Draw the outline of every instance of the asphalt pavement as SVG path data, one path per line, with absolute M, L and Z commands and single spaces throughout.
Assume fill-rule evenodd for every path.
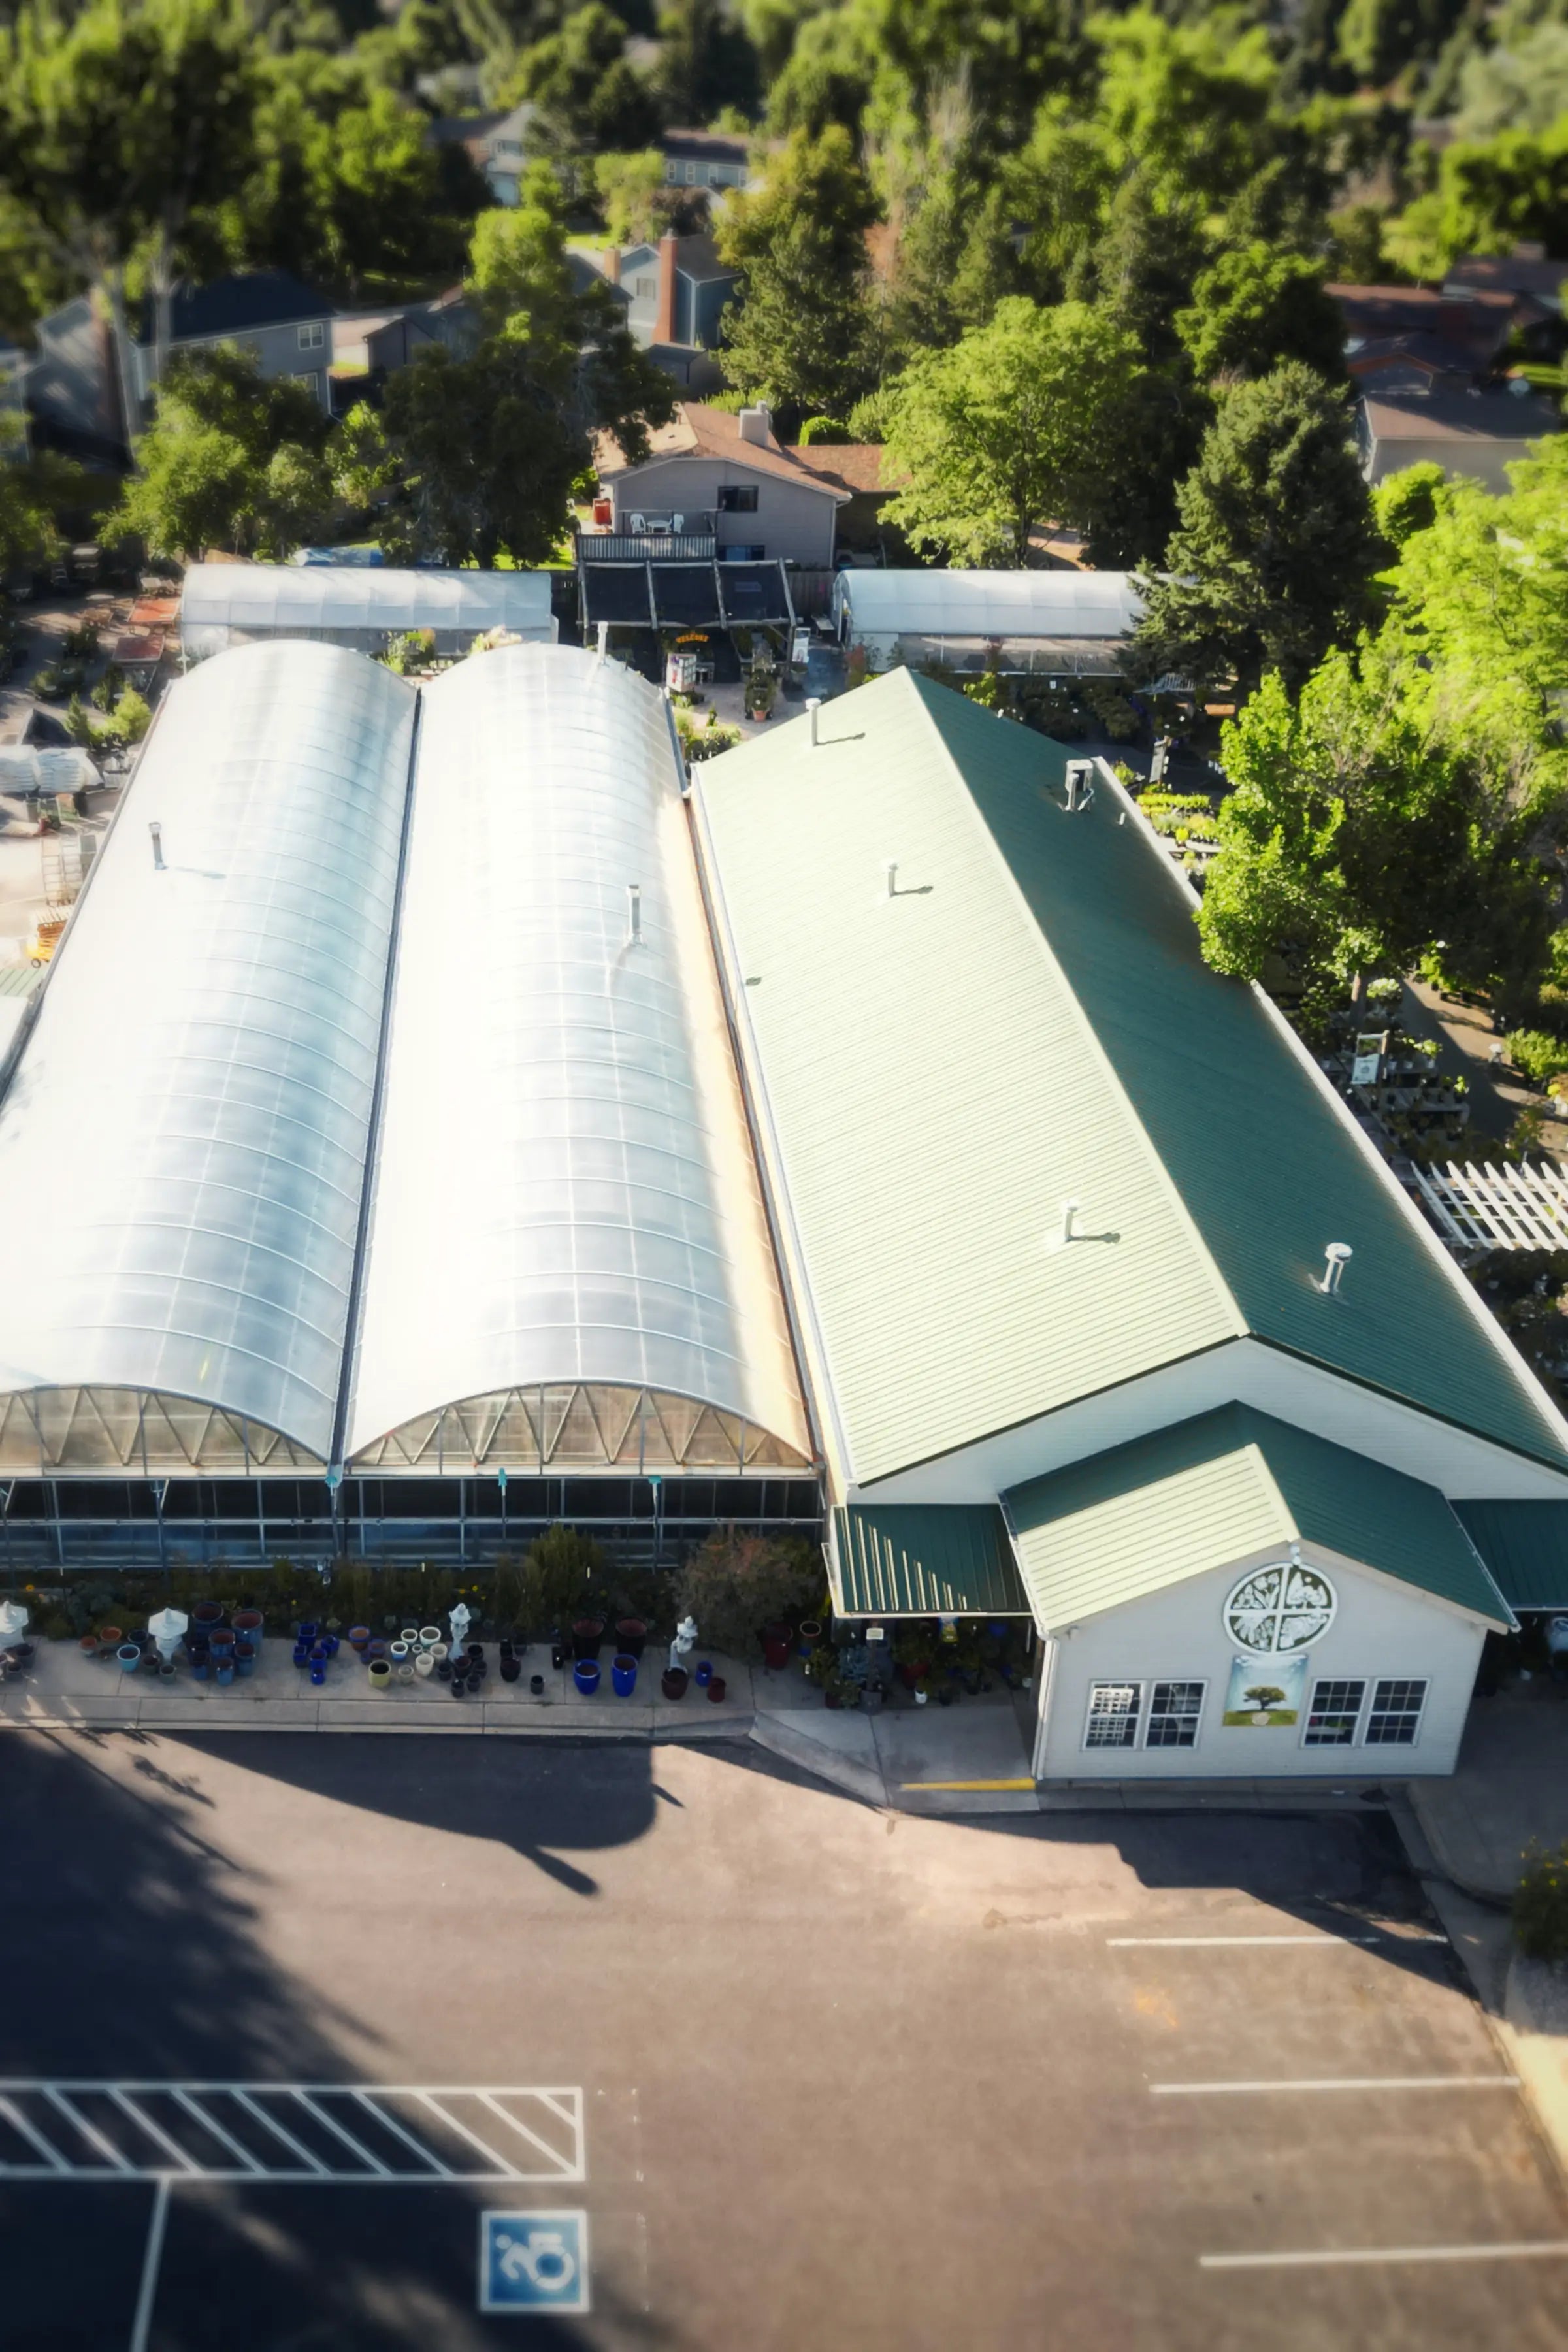
M 1561 2347 L 1568 2284 L 1568 2204 L 1492 2038 L 1381 1813 L 908 1817 L 854 1801 L 740 1742 L 667 1747 L 256 1734 L 244 1739 L 19 1732 L 4 1744 L 6 1911 L 0 1956 L 0 2336 L 8 2352 L 474 2352 L 495 2344 L 805 2352 L 805 2347 L 1108 2347 L 1108 2352 L 1229 2352 L 1229 2347 Z

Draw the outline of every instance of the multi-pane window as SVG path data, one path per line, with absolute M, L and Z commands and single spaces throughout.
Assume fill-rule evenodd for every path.
M 721 485 L 717 491 L 717 511 L 728 513 L 754 513 L 758 508 L 758 490 L 756 485 Z
M 1367 1745 L 1414 1745 L 1424 1706 L 1428 1684 L 1424 1680 L 1390 1678 L 1376 1682 L 1363 1737 Z
M 301 350 L 317 350 L 324 347 L 325 331 L 322 321 L 301 323 L 298 329 L 298 348 Z
M 1195 1744 L 1202 1710 L 1205 1685 L 1195 1681 L 1156 1682 L 1152 1686 L 1144 1744 L 1148 1748 L 1193 1748 Z
M 1091 1686 L 1085 1744 L 1086 1748 L 1132 1748 L 1136 1743 L 1141 1701 L 1141 1685 L 1137 1683 L 1096 1683 Z
M 1365 1681 L 1355 1679 L 1326 1679 L 1315 1683 L 1304 1736 L 1306 1747 L 1352 1745 L 1366 1688 Z
M 658 297 L 658 279 L 656 275 L 639 275 L 635 278 L 633 283 L 633 297 L 637 299 L 653 300 Z

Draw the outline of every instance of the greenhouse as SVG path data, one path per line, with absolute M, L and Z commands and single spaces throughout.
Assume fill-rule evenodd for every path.
M 284 637 L 312 639 L 374 655 L 384 650 L 390 636 L 423 630 L 433 632 L 435 654 L 451 656 L 468 653 L 475 637 L 500 629 L 526 642 L 554 642 L 550 576 L 547 572 L 427 569 L 389 569 L 347 564 L 290 565 L 214 562 L 191 565 L 184 575 L 180 609 L 181 648 L 186 661 L 197 661 L 240 645 Z
M 284 1545 L 454 1550 L 460 1558 L 562 1511 L 565 1480 L 585 1523 L 816 1517 L 814 1453 L 727 1034 L 664 705 L 623 667 L 564 647 L 513 646 L 466 662 L 422 690 L 351 651 L 297 642 L 235 649 L 175 685 L 15 1050 L 0 1108 L 0 1218 L 21 1234 L 46 1211 L 69 1248 L 17 1254 L 0 1304 L 0 1523 L 6 1559 L 99 1552 L 195 1545 L 237 1554 Z
M 863 646 L 873 667 L 939 665 L 949 669 L 1073 677 L 1111 677 L 1120 674 L 1121 654 L 1142 614 L 1131 573 L 1075 571 L 942 571 L 868 568 L 840 571 L 834 583 L 832 615 L 841 642 Z

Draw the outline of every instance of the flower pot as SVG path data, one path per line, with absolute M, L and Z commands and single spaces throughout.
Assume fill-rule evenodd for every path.
M 616 1696 L 627 1698 L 634 1694 L 637 1676 L 637 1659 L 628 1654 L 616 1655 L 612 1664 L 612 1679 Z
M 257 1662 L 256 1643 L 250 1640 L 241 1639 L 236 1642 L 234 1652 L 234 1662 L 237 1674 L 240 1678 L 248 1678 L 254 1675 Z
M 400 1684 L 411 1685 L 416 1678 L 414 1664 L 410 1659 L 400 1664 L 395 1670 L 395 1679 Z
M 158 1668 L 158 1678 L 162 1684 L 172 1684 L 176 1678 L 176 1669 L 172 1660 L 161 1660 Z
M 536 1673 L 530 1677 L 530 1694 L 536 1697 L 542 1696 L 544 1690 L 544 1678 L 542 1675 Z
M 367 1645 L 366 1654 L 372 1660 L 385 1658 L 387 1646 L 384 1637 L 374 1635 Z
M 310 1646 L 301 1642 L 296 1642 L 292 1653 L 292 1662 L 296 1669 L 302 1671 L 310 1664 Z
M 407 1660 L 409 1654 L 409 1644 L 401 1637 L 391 1642 L 388 1647 L 388 1654 L 395 1666 L 400 1665 Z
M 205 1681 L 210 1678 L 211 1671 L 210 1654 L 204 1646 L 191 1652 L 190 1656 L 191 1671 L 193 1679 Z
M 673 1702 L 683 1700 L 689 1678 L 684 1667 L 665 1668 L 661 1677 L 661 1691 L 665 1699 Z
M 97 1638 L 99 1657 L 102 1658 L 114 1656 L 125 1640 L 124 1631 L 117 1626 L 107 1625 L 100 1628 Z
M 192 1620 L 199 1632 L 210 1635 L 212 1630 L 221 1625 L 224 1614 L 221 1604 L 211 1599 L 195 1601 L 192 1611 Z
M 155 1672 L 160 1662 L 160 1654 L 155 1644 L 150 1643 L 142 1649 L 142 1669 L 150 1674 Z M 14 1651 L 7 1654 L 14 1658 L 16 1654 Z
M 441 1655 L 437 1658 L 435 1664 L 435 1672 L 437 1679 L 447 1682 L 451 1679 L 453 1670 L 449 1655 Z
M 94 1633 L 88 1633 L 79 1639 L 79 1650 L 85 1654 L 95 1656 L 99 1649 L 99 1637 Z
M 320 1687 L 324 1685 L 327 1675 L 327 1661 L 323 1658 L 319 1658 L 312 1654 L 309 1667 L 310 1681 L 313 1686 Z M 220 1667 L 217 1677 L 220 1682 L 225 1679 L 224 1672 Z
M 820 1622 L 807 1619 L 802 1621 L 798 1628 L 796 1643 L 797 1654 L 804 1658 L 809 1656 L 822 1638 L 822 1627 Z
M 637 1660 L 641 1658 L 645 1650 L 647 1630 L 646 1622 L 633 1618 L 627 1618 L 617 1622 L 615 1629 L 620 1655 Z
M 451 1694 L 456 1699 L 465 1696 L 468 1688 L 467 1676 L 458 1673 L 453 1673 L 449 1686 Z
M 925 1691 L 917 1689 L 913 1694 L 915 1703 L 917 1706 L 923 1706 L 928 1704 L 929 1693 Z
M 392 1670 L 389 1662 L 384 1658 L 372 1660 L 368 1671 L 368 1679 L 373 1689 L 384 1690 L 390 1682 Z
M 357 1654 L 364 1655 L 372 1638 L 369 1627 L 359 1625 L 350 1628 L 349 1638 L 351 1645 Z
M 781 1620 L 763 1628 L 763 1640 L 765 1667 L 771 1672 L 782 1671 L 789 1663 L 794 1639 L 792 1629 Z
M 707 1685 L 707 1695 L 710 1702 L 715 1703 L 721 1702 L 726 1695 L 726 1682 L 722 1676 L 713 1675 Z
M 603 1621 L 584 1620 L 575 1622 L 571 1631 L 574 1661 L 597 1661 L 605 1631 Z
M 435 1661 L 428 1648 L 422 1648 L 413 1661 L 414 1672 L 422 1680 L 428 1680 L 434 1675 Z
M 425 1626 L 418 1631 L 418 1640 L 422 1648 L 428 1650 L 435 1650 L 441 1643 L 440 1628 L 437 1626 Z
M 141 1648 L 133 1643 L 127 1642 L 121 1644 L 115 1654 L 120 1666 L 124 1673 L 131 1674 L 137 1670 L 142 1661 Z
M 418 1645 L 420 1638 L 419 1628 L 412 1626 L 405 1626 L 400 1629 L 399 1638 L 410 1652 Z
M 578 1692 L 584 1696 L 595 1695 L 599 1685 L 601 1673 L 595 1657 L 589 1656 L 577 1659 L 574 1668 L 574 1679 Z
M 706 1688 L 713 1678 L 713 1668 L 710 1661 L 705 1659 L 699 1662 L 693 1677 L 696 1684 L 700 1688 Z
M 521 1676 L 521 1662 L 513 1654 L 501 1657 L 500 1670 L 502 1680 L 510 1684 L 517 1682 Z
M 314 1643 L 319 1637 L 321 1630 L 320 1625 L 314 1622 L 300 1622 L 295 1629 L 296 1640 L 309 1647 Z
M 209 1644 L 216 1662 L 224 1654 L 232 1654 L 237 1637 L 231 1628 L 216 1627 L 209 1634 Z
M 259 1643 L 264 1633 L 264 1620 L 261 1611 L 252 1608 L 237 1611 L 232 1619 L 232 1627 L 237 1637 L 249 1640 L 254 1643 Z
M 231 1686 L 235 1677 L 235 1666 L 231 1655 L 226 1653 L 215 1657 L 214 1678 L 220 1686 Z M 316 1678 L 312 1669 L 312 1681 Z

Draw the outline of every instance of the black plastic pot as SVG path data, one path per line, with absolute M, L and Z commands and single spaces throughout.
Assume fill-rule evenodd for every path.
M 500 1669 L 502 1681 L 510 1684 L 518 1682 L 521 1670 L 520 1662 L 513 1656 L 504 1654 L 500 1661 Z
M 644 1654 L 648 1628 L 645 1622 L 632 1617 L 616 1622 L 616 1630 L 619 1654 L 640 1659 Z
M 530 1686 L 531 1694 L 535 1696 L 542 1696 L 544 1688 L 544 1679 L 542 1674 L 536 1673 L 530 1677 Z
M 574 1661 L 597 1661 L 603 1644 L 605 1627 L 603 1621 L 583 1620 L 574 1622 L 572 1631 L 572 1651 Z

